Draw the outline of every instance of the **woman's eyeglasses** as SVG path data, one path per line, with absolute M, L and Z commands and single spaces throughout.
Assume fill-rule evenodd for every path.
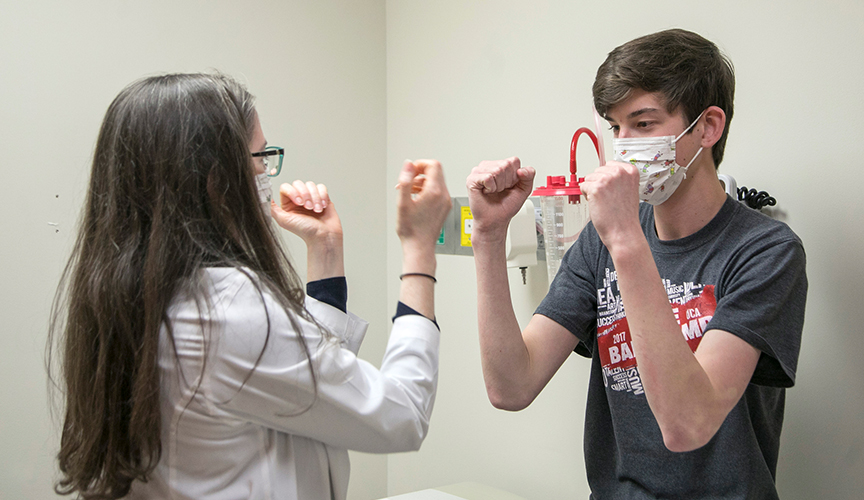
M 269 177 L 276 177 L 281 171 L 284 155 L 284 148 L 273 146 L 268 146 L 263 151 L 252 153 L 251 157 L 261 157 L 263 160 L 265 171 Z

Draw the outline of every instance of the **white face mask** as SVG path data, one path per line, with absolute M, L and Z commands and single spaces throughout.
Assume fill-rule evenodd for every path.
M 256 174 L 256 180 L 257 190 L 262 209 L 262 210 L 267 218 L 271 217 L 272 184 L 269 176 L 266 173 Z
M 675 148 L 675 143 L 697 123 L 702 114 L 702 113 L 678 136 L 667 136 L 613 139 L 614 161 L 631 162 L 639 169 L 640 175 L 639 195 L 641 200 L 652 205 L 659 205 L 668 199 L 674 192 L 686 176 L 686 172 L 689 167 L 702 151 L 701 147 L 686 166 L 679 166 L 676 161 Z

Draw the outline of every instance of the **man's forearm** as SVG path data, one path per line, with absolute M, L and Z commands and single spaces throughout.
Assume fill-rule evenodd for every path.
M 534 397 L 526 393 L 528 388 L 524 382 L 528 379 L 529 355 L 518 323 L 512 305 L 506 266 L 505 244 L 503 240 L 475 238 L 471 241 L 474 249 L 477 280 L 478 317 L 481 359 L 488 396 L 493 405 L 501 409 L 516 410 L 524 408 Z
M 710 380 L 681 334 L 680 327 L 675 319 L 647 242 L 639 238 L 611 251 L 616 270 L 622 299 L 625 305 L 632 342 L 647 400 L 663 433 L 667 446 L 678 451 L 702 446 L 706 433 L 710 439 L 725 415 L 718 415 L 715 392 Z

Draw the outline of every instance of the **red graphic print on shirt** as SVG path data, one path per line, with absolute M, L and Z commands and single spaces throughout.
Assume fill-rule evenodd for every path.
M 597 341 L 598 351 L 607 385 L 611 390 L 631 392 L 638 395 L 644 393 L 637 367 L 638 363 L 632 347 L 630 330 L 617 286 L 616 272 L 607 270 L 607 276 L 603 283 L 607 286 L 598 290 L 598 322 Z M 679 285 L 663 280 L 672 307 L 672 311 L 691 350 L 695 352 L 701 340 L 707 325 L 712 318 L 717 306 L 713 285 L 686 283 Z

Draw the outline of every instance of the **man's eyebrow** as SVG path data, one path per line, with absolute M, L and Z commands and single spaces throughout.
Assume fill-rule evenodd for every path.
M 630 113 L 627 117 L 628 119 L 636 117 L 647 113 L 659 111 L 657 108 L 643 108 L 638 110 L 637 110 Z

